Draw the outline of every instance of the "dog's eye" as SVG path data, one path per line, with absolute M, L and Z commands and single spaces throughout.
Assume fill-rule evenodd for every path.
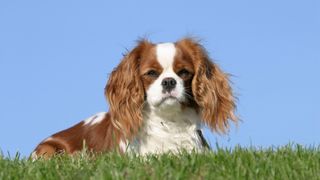
M 180 76 L 182 78 L 188 78 L 191 74 L 188 70 L 184 69 L 181 70 L 177 73 L 179 77 Z
M 149 70 L 145 75 L 155 78 L 156 78 L 160 75 L 159 74 L 157 71 L 153 70 Z

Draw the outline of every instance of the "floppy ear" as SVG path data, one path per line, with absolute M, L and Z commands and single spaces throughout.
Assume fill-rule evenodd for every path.
M 122 132 L 124 133 L 125 137 L 130 139 L 138 130 L 142 123 L 142 108 L 144 100 L 144 91 L 142 83 L 139 76 L 139 60 L 142 52 L 148 44 L 148 42 L 142 39 L 138 44 L 132 51 L 125 55 L 120 64 L 112 71 L 105 89 L 105 94 L 109 102 L 110 108 L 109 106 L 110 111 L 112 124 Z
M 187 38 L 180 41 L 182 45 L 189 53 L 189 55 L 193 60 L 195 67 L 195 74 L 192 83 L 192 89 L 195 101 L 197 104 L 203 121 L 213 130 L 224 133 L 229 126 L 228 120 L 237 121 L 237 118 L 234 113 L 236 105 L 235 104 L 235 99 L 233 95 L 228 76 L 226 73 L 222 72 L 220 68 L 217 65 L 210 61 L 210 59 L 205 49 L 196 41 L 190 38 Z

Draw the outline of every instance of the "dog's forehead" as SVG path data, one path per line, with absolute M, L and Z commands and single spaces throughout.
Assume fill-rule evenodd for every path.
M 176 48 L 174 44 L 175 43 L 161 43 L 156 45 L 156 56 L 158 61 L 161 66 L 165 69 L 172 67 L 174 60 L 174 59 L 176 52 Z

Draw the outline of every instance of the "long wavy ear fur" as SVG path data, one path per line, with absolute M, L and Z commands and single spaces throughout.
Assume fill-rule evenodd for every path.
M 114 126 L 124 133 L 124 136 L 129 139 L 133 137 L 136 134 L 142 123 L 142 108 L 144 100 L 144 91 L 142 83 L 139 76 L 139 61 L 141 54 L 149 43 L 145 40 L 140 40 L 138 44 L 132 51 L 125 55 L 120 64 L 112 71 L 105 89 L 105 94 L 109 102 L 110 107 L 111 119 Z
M 201 44 L 197 41 L 191 38 L 185 38 L 177 43 L 188 52 L 189 56 L 193 59 L 195 67 L 195 74 L 192 83 L 192 89 L 195 101 L 199 107 L 202 119 L 205 123 L 207 125 L 213 130 L 224 133 L 229 126 L 228 120 L 233 120 L 231 121 L 237 122 L 237 118 L 234 113 L 236 105 L 235 104 L 235 99 L 233 95 L 228 76 L 226 73 L 222 72 L 220 68 L 215 64 L 211 61 L 206 51 Z

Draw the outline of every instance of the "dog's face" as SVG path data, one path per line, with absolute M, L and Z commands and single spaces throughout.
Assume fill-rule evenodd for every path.
M 195 72 L 193 63 L 191 59 L 183 56 L 181 50 L 175 44 L 171 43 L 164 43 L 151 46 L 149 51 L 142 55 L 140 61 L 140 75 L 144 89 L 145 93 L 146 101 L 151 108 L 163 108 L 182 105 L 187 105 L 191 106 L 194 100 L 192 91 L 191 84 Z
M 224 132 L 228 125 L 228 119 L 236 121 L 234 113 L 235 105 L 232 90 L 229 84 L 228 75 L 221 71 L 219 67 L 211 61 L 203 47 L 199 43 L 192 39 L 186 38 L 174 43 L 166 43 L 154 44 L 146 40 L 140 41 L 136 47 L 126 55 L 119 65 L 112 73 L 106 87 L 106 93 L 110 106 L 110 110 L 113 122 L 112 123 L 123 130 L 127 136 L 132 137 L 138 130 L 142 123 L 142 110 L 146 104 L 155 109 L 167 112 L 173 108 L 183 108 L 186 106 L 193 108 L 198 112 L 204 123 L 208 125 L 211 129 Z

